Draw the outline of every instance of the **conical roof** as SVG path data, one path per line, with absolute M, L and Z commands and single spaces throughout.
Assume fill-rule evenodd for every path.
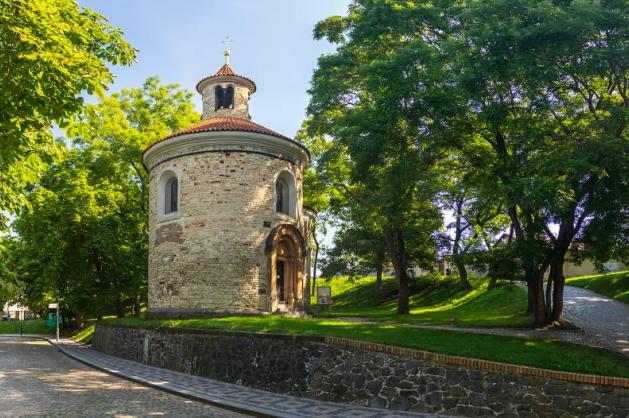
M 248 87 L 252 95 L 255 92 L 257 88 L 254 81 L 246 77 L 238 75 L 233 69 L 229 63 L 225 63 L 221 68 L 212 75 L 204 78 L 197 83 L 196 88 L 199 93 L 202 93 L 202 89 L 200 86 L 205 86 L 209 82 L 214 80 L 219 81 L 230 81 L 239 83 L 244 85 Z
M 248 119 L 233 117 L 212 117 L 201 121 L 181 130 L 175 132 L 163 139 L 166 139 L 191 133 L 224 131 L 237 131 L 259 133 L 285 139 L 292 140 L 289 138 L 273 131 Z

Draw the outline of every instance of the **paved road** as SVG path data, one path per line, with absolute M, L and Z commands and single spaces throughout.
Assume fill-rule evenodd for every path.
M 0 337 L 0 417 L 152 417 L 156 416 L 187 417 L 244 417 L 239 414 L 146 387 L 90 368 L 64 355 L 46 341 L 35 339 Z
M 593 344 L 613 349 L 629 356 L 629 305 L 598 294 L 589 290 L 577 287 L 566 286 L 564 292 L 564 315 L 566 319 L 582 329 L 586 337 L 592 340 Z

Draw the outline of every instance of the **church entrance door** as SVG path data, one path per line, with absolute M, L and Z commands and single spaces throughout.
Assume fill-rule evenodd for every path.
M 284 279 L 285 275 L 285 265 L 284 261 L 278 260 L 276 266 L 276 289 L 278 301 L 283 304 L 286 300 L 285 293 L 285 283 Z
M 294 225 L 280 225 L 268 235 L 266 246 L 266 250 L 269 257 L 269 276 L 268 289 L 270 289 L 268 303 L 271 312 L 292 312 L 303 308 L 303 294 L 304 260 L 305 246 L 301 233 Z

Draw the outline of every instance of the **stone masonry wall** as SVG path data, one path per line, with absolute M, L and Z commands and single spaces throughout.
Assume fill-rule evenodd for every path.
M 263 243 L 274 226 L 284 223 L 301 224 L 302 175 L 300 166 L 284 160 L 253 152 L 243 147 L 242 152 L 221 152 L 209 149 L 203 150 L 190 147 L 188 155 L 164 155 L 164 162 L 150 169 L 149 223 L 149 311 L 176 309 L 199 311 L 235 312 L 268 311 L 270 304 L 270 292 L 267 288 L 268 262 Z M 160 177 L 168 169 L 179 174 L 180 205 L 179 218 L 160 220 L 157 213 L 158 184 Z M 297 219 L 275 212 L 275 179 L 283 169 L 292 172 L 296 180 L 297 192 Z
M 227 82 L 223 82 L 221 83 L 213 83 L 209 84 L 204 88 L 202 93 L 203 109 L 203 119 L 206 119 L 210 117 L 237 117 L 246 119 L 250 119 L 249 108 L 248 108 L 250 92 L 249 93 L 249 88 L 238 84 Z M 217 85 L 225 88 L 230 85 L 234 87 L 234 109 L 215 109 L 215 89 Z
M 156 366 L 266 390 L 326 400 L 347 402 L 381 408 L 417 411 L 459 416 L 542 417 L 629 417 L 629 389 L 625 388 L 572 382 L 486 371 L 427 361 L 422 361 L 375 352 L 325 344 L 323 338 L 184 330 L 155 330 L 110 326 L 98 324 L 92 346 L 105 353 Z

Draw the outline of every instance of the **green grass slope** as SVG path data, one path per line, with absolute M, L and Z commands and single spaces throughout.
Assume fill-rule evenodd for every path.
M 416 324 L 454 325 L 473 327 L 526 327 L 531 325 L 532 317 L 524 313 L 527 306 L 527 299 L 525 290 L 511 283 L 505 283 L 491 290 L 487 290 L 488 281 L 484 279 L 472 279 L 472 290 L 461 290 L 456 277 L 434 277 L 419 279 L 410 298 L 410 315 L 396 315 L 397 301 L 395 280 L 387 277 L 383 282 L 383 288 L 381 292 L 376 288 L 374 276 L 351 280 L 345 277 L 336 277 L 329 280 L 320 280 L 317 285 L 331 287 L 333 305 L 330 311 L 321 312 L 321 315 L 329 315 L 339 317 L 357 317 Z
M 585 288 L 593 291 L 602 295 L 610 297 L 622 302 L 629 304 L 629 271 L 584 276 L 574 277 L 566 279 L 566 285 L 571 286 L 575 286 Z

